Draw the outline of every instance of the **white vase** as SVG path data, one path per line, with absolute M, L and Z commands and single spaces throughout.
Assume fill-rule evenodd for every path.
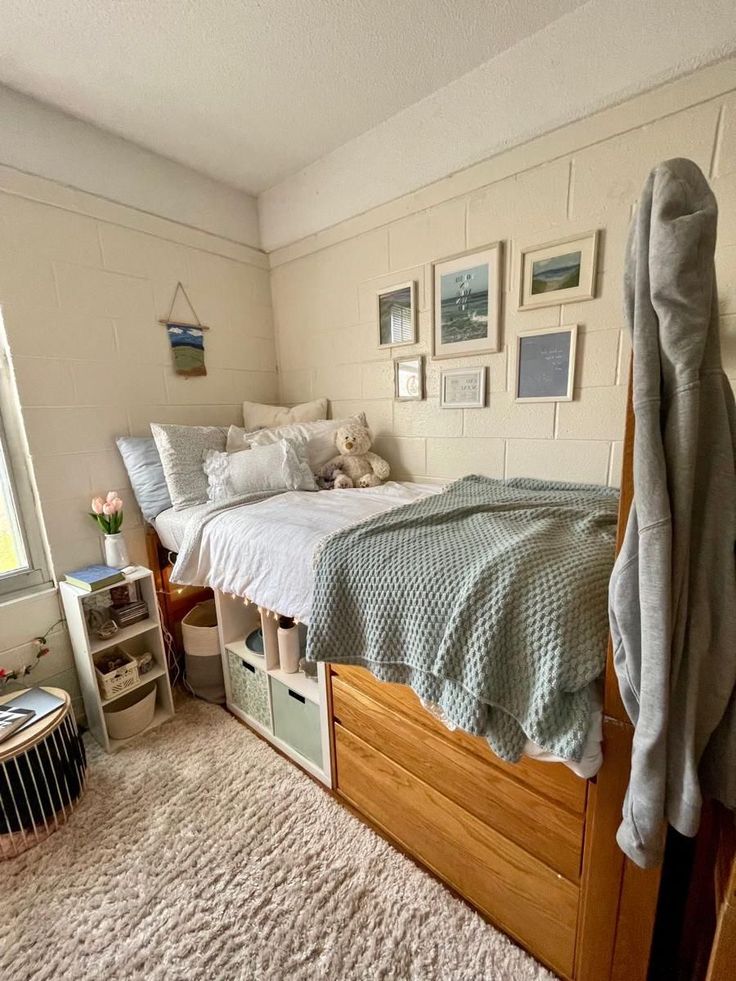
M 106 564 L 111 567 L 121 569 L 129 565 L 130 563 L 127 547 L 122 533 L 106 534 L 104 543 Z

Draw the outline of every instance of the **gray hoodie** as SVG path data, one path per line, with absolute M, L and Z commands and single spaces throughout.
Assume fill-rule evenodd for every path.
M 716 201 L 700 169 L 690 161 L 676 158 L 654 168 L 647 181 L 630 231 L 625 279 L 626 311 L 633 342 L 634 464 L 634 503 L 610 585 L 610 616 L 615 666 L 625 707 L 635 727 L 630 780 L 617 839 L 624 852 L 639 865 L 649 867 L 661 860 L 665 819 L 687 837 L 697 833 L 703 793 L 736 808 L 736 415 L 733 394 L 721 366 L 714 259 L 717 217 Z

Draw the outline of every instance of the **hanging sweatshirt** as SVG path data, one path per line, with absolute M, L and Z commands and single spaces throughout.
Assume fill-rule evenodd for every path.
M 623 545 L 610 582 L 610 615 L 615 667 L 624 704 L 635 727 L 630 778 L 617 839 L 625 854 L 645 868 L 661 861 L 665 820 L 687 837 L 697 832 L 704 793 L 736 808 L 736 414 L 733 394 L 721 366 L 714 259 L 717 217 L 716 201 L 703 174 L 691 160 L 673 159 L 655 168 L 646 182 L 630 232 L 624 285 L 627 318 L 633 342 L 634 498 Z

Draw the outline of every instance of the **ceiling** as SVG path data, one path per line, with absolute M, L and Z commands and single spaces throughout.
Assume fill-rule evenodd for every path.
M 584 5 L 583 0 L 116 0 L 0 0 L 0 82 L 249 193 L 260 193 L 544 28 L 565 14 Z M 472 107 L 457 105 L 457 119 L 472 126 Z

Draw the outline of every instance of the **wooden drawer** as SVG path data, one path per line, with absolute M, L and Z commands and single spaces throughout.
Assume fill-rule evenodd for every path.
M 562 764 L 540 763 L 525 758 L 515 764 L 506 763 L 492 752 L 485 740 L 460 731 L 451 731 L 424 709 L 415 693 L 408 686 L 379 682 L 366 669 L 340 665 L 331 665 L 332 675 L 341 679 L 348 685 L 365 693 L 375 701 L 397 712 L 466 752 L 470 752 L 485 762 L 508 774 L 515 780 L 529 786 L 533 791 L 561 804 L 567 809 L 579 814 L 584 814 L 588 782 L 578 777 Z
M 577 915 L 578 888 L 522 849 L 475 818 L 452 801 L 336 723 L 334 727 L 338 792 L 381 828 L 493 920 L 561 974 L 568 977 L 572 975 Z
M 483 822 L 501 833 L 573 882 L 579 881 L 583 833 L 583 817 L 534 792 L 526 785 L 515 780 L 480 756 L 469 752 L 455 740 L 449 739 L 431 729 L 425 729 L 410 717 L 400 714 L 335 676 L 332 681 L 333 693 L 333 716 L 342 726 L 392 759 Z

